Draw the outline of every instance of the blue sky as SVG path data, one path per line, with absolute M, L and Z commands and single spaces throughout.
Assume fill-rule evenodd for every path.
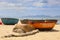
M 53 16 L 60 15 L 60 0 L 0 0 L 0 16 L 5 17 L 17 17 L 31 15 L 46 15 Z

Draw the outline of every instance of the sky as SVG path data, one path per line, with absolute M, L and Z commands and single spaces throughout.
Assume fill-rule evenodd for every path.
M 55 16 L 59 15 L 60 17 L 60 0 L 0 0 L 0 17 L 19 17 L 24 16 L 37 15 L 42 15 Z

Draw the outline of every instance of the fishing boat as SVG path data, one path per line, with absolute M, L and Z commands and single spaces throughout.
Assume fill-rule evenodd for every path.
M 20 20 L 22 24 L 29 24 L 35 27 L 36 28 L 40 29 L 41 30 L 46 30 L 44 29 L 48 30 L 51 30 L 53 27 L 54 29 L 54 27 L 57 22 L 57 20 L 53 19 L 44 20 L 34 19 L 35 20 L 31 19 L 23 19 L 25 20 Z
M 2 22 L 0 22 L 0 25 L 2 25 Z
M 13 25 L 17 23 L 18 23 L 18 19 L 14 18 L 1 18 L 1 19 L 3 23 L 3 24 L 8 25 Z
M 0 25 L 2 25 L 3 24 L 0 18 Z

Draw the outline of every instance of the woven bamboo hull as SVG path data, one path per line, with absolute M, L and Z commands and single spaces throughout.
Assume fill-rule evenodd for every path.
M 14 18 L 1 18 L 1 19 L 3 23 L 3 24 L 8 25 L 13 25 L 17 23 L 18 21 L 18 19 Z
M 35 27 L 35 28 L 44 29 L 52 29 L 55 25 L 57 21 L 58 20 L 21 20 L 21 23 L 25 24 L 29 24 Z

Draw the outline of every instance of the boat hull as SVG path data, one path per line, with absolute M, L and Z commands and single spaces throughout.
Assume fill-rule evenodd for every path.
M 51 30 L 55 25 L 57 21 L 58 20 L 28 20 L 24 19 L 26 20 L 21 20 L 21 23 L 24 24 L 29 24 L 35 27 L 35 28 L 44 29 L 50 29 Z
M 3 24 L 8 25 L 13 25 L 17 23 L 18 21 L 18 19 L 12 18 L 1 18 L 1 19 L 3 23 Z

